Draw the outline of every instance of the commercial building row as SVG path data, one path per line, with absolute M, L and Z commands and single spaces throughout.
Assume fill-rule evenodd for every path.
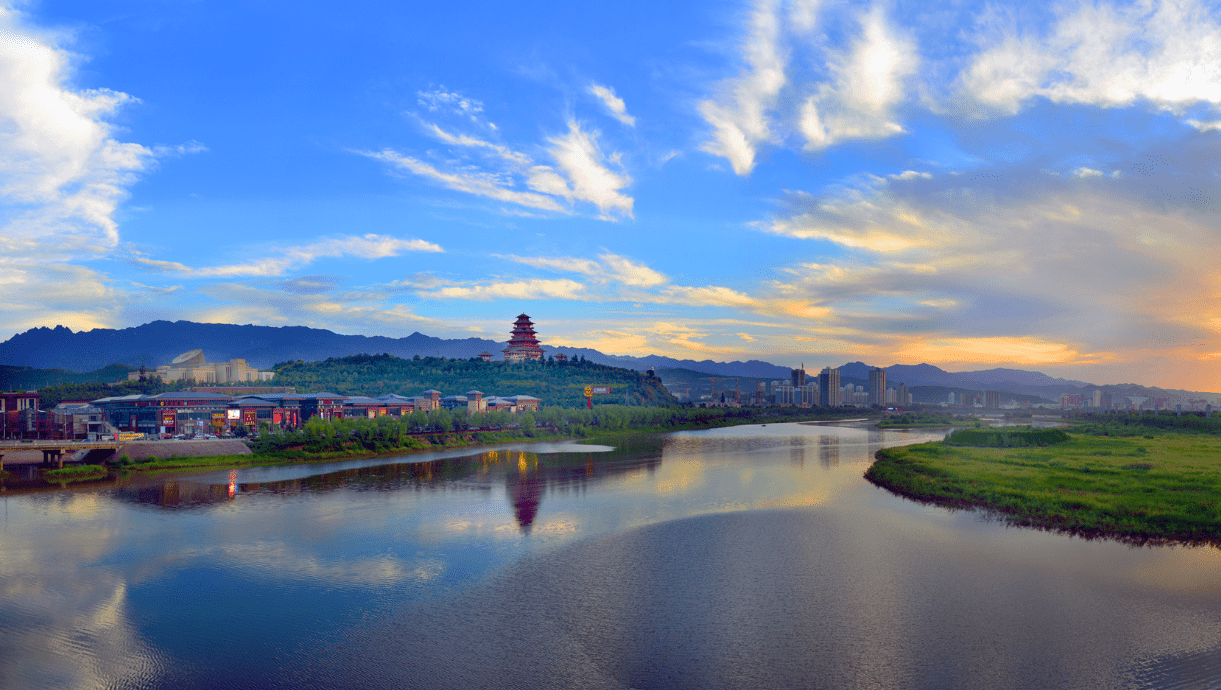
M 12 402 L 15 408 L 20 397 L 21 409 L 1 415 L 0 438 L 94 439 L 112 433 L 140 433 L 156 436 L 168 434 L 232 433 L 241 428 L 250 433 L 265 424 L 270 428 L 294 429 L 316 416 L 321 419 L 399 417 L 421 411 L 465 409 L 469 412 L 504 411 L 514 414 L 539 410 L 541 400 L 530 395 L 486 396 L 480 391 L 472 390 L 463 395 L 442 396 L 438 390 L 428 390 L 417 396 L 390 394 L 377 397 L 345 396 L 327 392 L 305 394 L 279 393 L 233 396 L 208 392 L 181 391 L 147 395 L 114 396 L 91 401 L 65 401 L 48 411 L 37 410 L 38 393 L 34 392 L 0 398 L 0 412 Z

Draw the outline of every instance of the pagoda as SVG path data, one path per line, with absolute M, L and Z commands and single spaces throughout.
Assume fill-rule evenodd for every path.
M 517 317 L 507 346 L 503 351 L 505 362 L 517 362 L 531 360 L 542 360 L 544 353 L 538 342 L 531 319 L 524 312 Z

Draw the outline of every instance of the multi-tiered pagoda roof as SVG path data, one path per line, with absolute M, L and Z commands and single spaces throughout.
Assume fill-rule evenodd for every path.
M 544 353 L 536 336 L 531 319 L 524 312 L 516 318 L 508 345 L 503 351 L 505 361 L 542 360 Z

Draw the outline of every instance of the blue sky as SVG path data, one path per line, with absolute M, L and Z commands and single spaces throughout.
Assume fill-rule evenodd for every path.
M 1087 380 L 1221 390 L 1221 313 L 1217 199 L 1221 92 L 1221 9 L 1196 2 L 1001 4 L 968 3 L 808 2 L 442 4 L 121 1 L 0 4 L 0 286 L 0 336 L 37 326 L 126 327 L 157 319 L 314 326 L 345 333 L 504 338 L 516 313 L 531 313 L 545 342 L 624 354 L 724 360 L 752 358 L 815 367 L 858 359 L 877 364 L 930 362 L 951 370 L 1011 366 Z

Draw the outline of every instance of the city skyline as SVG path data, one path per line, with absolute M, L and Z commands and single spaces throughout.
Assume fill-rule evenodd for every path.
M 607 354 L 724 361 L 757 359 L 813 371 L 857 359 L 882 365 L 930 363 L 952 372 L 1010 366 L 1077 380 L 1221 392 L 1221 273 L 1209 250 L 1218 244 L 1217 161 L 1221 159 L 1221 14 L 1207 3 L 1067 3 L 1045 8 L 977 4 L 933 8 L 910 3 L 737 2 L 600 9 L 564 5 L 400 7 L 365 2 L 178 5 L 0 1 L 0 61 L 9 76 L 0 86 L 2 340 L 36 326 L 125 328 L 158 319 L 323 328 L 346 334 L 504 339 L 513 314 L 530 313 L 548 345 L 594 348 Z

